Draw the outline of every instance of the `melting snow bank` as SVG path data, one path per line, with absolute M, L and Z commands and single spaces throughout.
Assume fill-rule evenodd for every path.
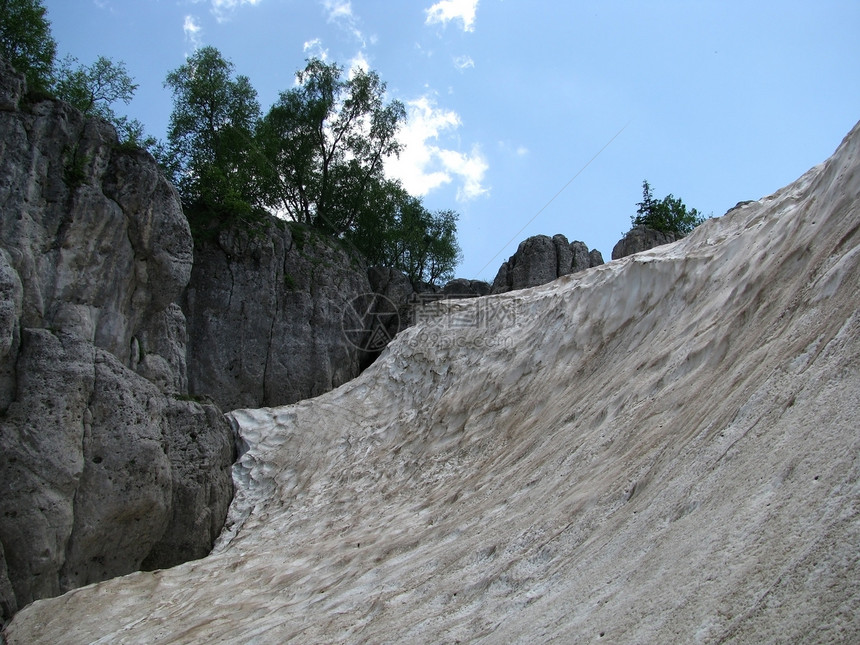
M 288 407 L 232 413 L 249 448 L 236 468 L 240 491 L 226 532 L 212 556 L 167 570 L 129 575 L 34 603 L 17 615 L 5 633 L 9 643 L 84 643 L 487 642 L 829 642 L 860 640 L 860 432 L 860 177 L 858 125 L 831 158 L 779 192 L 706 223 L 684 240 L 533 289 L 457 303 L 450 315 L 405 331 L 363 376 L 324 396 Z

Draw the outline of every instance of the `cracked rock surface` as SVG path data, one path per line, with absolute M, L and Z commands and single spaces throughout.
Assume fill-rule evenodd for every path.
M 191 274 L 192 239 L 176 193 L 147 153 L 120 149 L 113 128 L 57 101 L 34 101 L 26 95 L 24 80 L 0 60 L 0 422 L 0 620 L 31 601 L 148 566 L 169 566 L 207 553 L 220 530 L 233 492 L 229 471 L 233 453 L 232 431 L 216 407 L 187 401 L 185 320 L 177 301 Z
M 222 229 L 213 239 L 197 243 L 193 271 L 183 301 L 189 331 L 188 360 L 189 387 L 192 394 L 212 397 L 223 410 L 285 404 L 322 394 L 360 374 L 364 357 L 360 340 L 351 344 L 343 329 L 347 309 L 372 291 L 364 262 L 347 248 L 303 227 L 291 228 L 273 219 L 255 233 L 235 228 Z

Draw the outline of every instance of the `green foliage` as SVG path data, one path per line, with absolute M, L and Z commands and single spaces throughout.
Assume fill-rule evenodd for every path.
M 450 210 L 441 210 L 431 214 L 416 199 L 401 215 L 400 227 L 395 230 L 397 234 L 395 240 L 399 253 L 394 263 L 394 267 L 402 269 L 413 283 L 420 281 L 431 283 L 448 280 L 454 278 L 454 270 L 462 258 L 461 251 L 456 239 L 456 224 L 458 217 L 457 212 Z
M 65 183 L 71 188 L 76 188 L 83 185 L 86 179 L 86 167 L 92 160 L 91 156 L 81 152 L 78 145 L 73 148 L 66 148 L 64 151 L 64 165 L 63 178 Z
M 170 170 L 186 205 L 196 210 L 232 211 L 249 212 L 256 200 L 257 158 L 254 153 L 253 133 L 261 111 L 248 77 L 235 75 L 233 64 L 225 60 L 217 49 L 210 46 L 197 50 L 182 66 L 168 74 L 165 85 L 173 91 L 174 106 L 169 125 L 166 167 Z
M 54 92 L 57 97 L 75 107 L 88 117 L 99 117 L 113 124 L 117 131 L 120 145 L 131 148 L 153 146 L 154 138 L 145 136 L 142 124 L 138 120 L 118 115 L 111 107 L 118 102 L 129 104 L 138 86 L 134 83 L 123 62 L 115 62 L 108 58 L 101 56 L 90 66 L 81 65 L 73 56 L 66 56 L 60 64 L 55 76 Z
M 43 93 L 50 89 L 56 48 L 56 44 L 50 32 L 50 24 L 46 16 L 47 11 L 42 5 L 42 0 L 0 0 L 0 55 L 20 73 L 25 74 L 30 92 Z
M 643 201 L 638 203 L 637 215 L 631 217 L 633 227 L 641 225 L 667 233 L 672 233 L 679 237 L 684 237 L 705 220 L 695 208 L 688 211 L 681 199 L 675 198 L 671 193 L 661 200 L 655 200 L 649 184 L 646 179 L 643 183 Z
M 420 282 L 436 283 L 452 278 L 454 270 L 461 259 L 461 251 L 456 239 L 458 213 L 450 210 L 443 210 L 432 213 L 426 209 L 418 198 L 411 196 L 395 182 L 387 181 L 375 187 L 373 209 L 362 216 L 348 238 L 370 263 L 399 269 L 404 272 L 413 283 Z
M 297 291 L 297 283 L 290 273 L 284 273 L 284 288 L 288 291 Z
M 258 133 L 259 146 L 266 160 L 262 183 L 265 200 L 272 206 L 287 213 L 292 219 L 337 234 L 352 230 L 372 206 L 376 191 L 383 183 L 383 163 L 386 157 L 399 152 L 400 146 L 395 137 L 398 126 L 405 117 L 405 108 L 396 100 L 384 105 L 385 85 L 374 72 L 354 70 L 345 78 L 343 67 L 310 58 L 305 69 L 297 73 L 298 85 L 283 93 L 264 119 Z
M 290 229 L 292 240 L 299 252 L 302 252 L 307 242 L 307 226 L 294 222 L 290 224 Z
M 349 244 L 374 263 L 397 267 L 414 280 L 433 282 L 450 276 L 461 256 L 456 240 L 456 213 L 447 211 L 431 214 L 396 182 L 384 178 L 383 160 L 401 150 L 395 134 L 406 113 L 400 101 L 384 102 L 385 86 L 376 73 L 354 70 L 345 76 L 343 67 L 311 58 L 297 76 L 297 86 L 279 95 L 279 100 L 262 119 L 254 90 L 245 76 L 235 76 L 233 65 L 211 46 L 197 51 L 185 64 L 168 75 L 166 83 L 175 93 L 168 138 L 168 148 L 156 147 L 153 152 L 177 183 L 196 235 L 210 235 L 228 219 L 248 219 L 261 208 L 289 218 L 294 241 L 300 252 L 314 230 Z
M 116 63 L 101 55 L 92 66 L 80 65 L 75 57 L 68 56 L 61 62 L 54 87 L 57 97 L 69 103 L 88 116 L 99 116 L 111 122 L 117 117 L 110 106 L 117 101 L 130 102 L 138 85 L 134 84 L 122 62 Z

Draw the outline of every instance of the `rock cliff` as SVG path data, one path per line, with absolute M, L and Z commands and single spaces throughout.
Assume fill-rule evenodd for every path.
M 176 194 L 147 153 L 120 149 L 112 127 L 53 100 L 30 102 L 22 79 L 0 60 L 0 448 L 0 601 L 5 617 L 28 602 L 140 568 L 168 566 L 207 554 L 223 522 L 233 490 L 229 470 L 234 455 L 231 429 L 215 406 L 186 402 L 186 322 L 177 301 L 190 277 L 192 261 L 191 235 Z
M 189 331 L 188 358 L 189 391 L 194 395 L 212 397 L 224 410 L 285 404 L 319 395 L 359 375 L 364 357 L 361 337 L 351 339 L 344 334 L 344 317 L 351 305 L 372 291 L 362 259 L 337 243 L 306 228 L 273 219 L 256 231 L 233 227 L 221 231 L 211 240 L 197 242 L 191 276 L 183 301 Z
M 166 570 L 136 573 L 33 604 L 18 613 L 5 632 L 9 645 L 63 643 L 361 642 L 618 643 L 855 643 L 859 641 L 860 467 L 860 311 L 860 123 L 830 159 L 781 191 L 707 222 L 679 241 L 533 288 L 450 303 L 448 317 L 430 318 L 404 331 L 358 379 L 322 396 L 290 406 L 231 412 L 247 448 L 236 466 L 237 493 L 229 527 L 210 556 Z

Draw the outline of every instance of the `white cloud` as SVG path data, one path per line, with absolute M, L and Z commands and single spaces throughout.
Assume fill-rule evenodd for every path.
M 305 42 L 303 45 L 303 52 L 312 58 L 316 58 L 326 62 L 328 56 L 328 50 L 323 47 L 321 38 L 316 38 Z
M 214 14 L 218 22 L 223 22 L 229 19 L 232 13 L 238 8 L 246 4 L 253 6 L 259 4 L 262 0 L 211 0 L 212 13 Z
M 530 152 L 528 148 L 521 144 L 517 145 L 510 141 L 500 140 L 497 144 L 498 151 L 506 156 L 521 157 L 527 156 Z
M 352 76 L 356 70 L 361 70 L 368 73 L 370 69 L 370 65 L 363 51 L 359 51 L 349 62 L 348 68 L 350 76 Z
M 489 193 L 489 190 L 482 183 L 483 178 L 489 167 L 487 162 L 482 154 L 478 145 L 474 145 L 470 153 L 466 154 L 451 150 L 440 150 L 438 154 L 444 166 L 452 173 L 460 177 L 463 183 L 457 190 L 457 201 L 468 201 Z
M 449 22 L 456 19 L 462 20 L 463 26 L 463 30 L 468 32 L 474 31 L 474 26 L 478 0 L 441 0 L 426 10 L 427 18 L 425 24 L 441 23 L 444 27 Z
M 358 19 L 353 12 L 350 0 L 321 0 L 321 3 L 328 15 L 327 18 L 328 22 L 336 23 L 342 28 L 351 33 L 363 46 L 366 45 L 365 38 L 362 32 L 357 26 Z
M 199 23 L 195 17 L 190 15 L 186 15 L 184 20 L 183 29 L 186 39 L 191 45 L 195 49 L 199 48 L 202 44 L 202 29 Z
M 462 55 L 464 56 L 454 57 L 454 63 L 455 67 L 460 71 L 475 67 L 475 62 L 471 57 L 467 55 Z
M 333 21 L 341 19 L 352 19 L 353 17 L 350 0 L 322 0 L 323 7 L 325 8 L 328 13 L 328 20 Z
M 456 130 L 462 123 L 456 112 L 438 107 L 430 97 L 426 96 L 407 102 L 407 121 L 397 137 L 404 147 L 399 158 L 391 158 L 386 163 L 386 169 L 389 175 L 401 181 L 408 192 L 418 196 L 422 196 L 443 185 L 458 181 L 457 201 L 467 201 L 488 193 L 482 182 L 489 167 L 478 146 L 474 146 L 468 154 L 443 147 L 440 143 L 440 135 Z

